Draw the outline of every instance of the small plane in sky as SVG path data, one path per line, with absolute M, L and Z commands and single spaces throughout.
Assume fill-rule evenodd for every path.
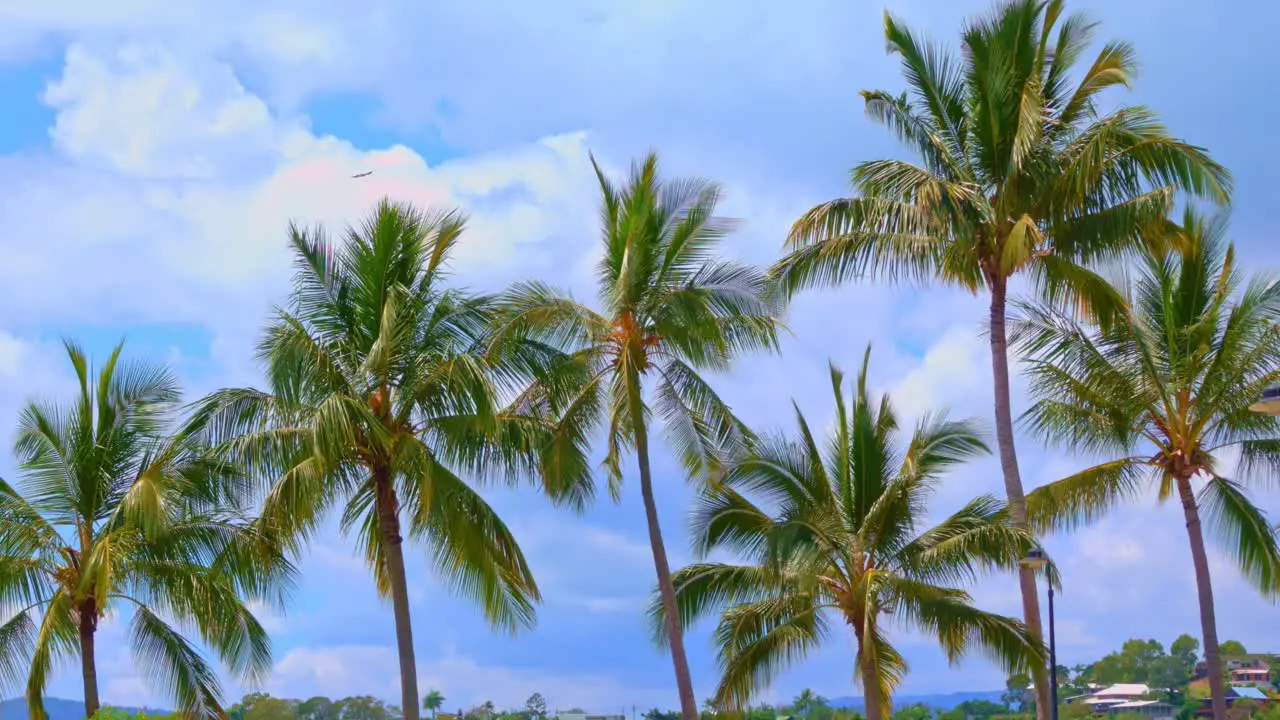
M 351 176 L 352 179 L 361 178 L 366 177 L 372 174 L 374 172 L 372 170 L 360 173 Z

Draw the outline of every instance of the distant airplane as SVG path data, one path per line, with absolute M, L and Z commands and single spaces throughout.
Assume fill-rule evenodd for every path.
M 367 171 L 365 172 L 356 174 L 351 176 L 352 179 L 367 177 L 373 173 L 373 171 Z

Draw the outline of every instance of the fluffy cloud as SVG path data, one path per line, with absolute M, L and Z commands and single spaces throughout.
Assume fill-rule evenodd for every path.
M 578 706 L 603 709 L 614 708 L 622 697 L 636 703 L 663 704 L 666 700 L 664 691 L 639 687 L 614 677 L 590 674 L 554 675 L 532 668 L 482 664 L 465 655 L 452 652 L 438 657 L 419 657 L 419 687 L 444 689 L 448 706 L 467 708 L 490 699 L 500 707 L 519 707 L 535 692 L 542 694 L 553 711 Z M 300 647 L 290 651 L 276 664 L 271 687 L 276 692 L 300 696 L 325 695 L 332 697 L 367 694 L 383 697 L 396 697 L 398 693 L 398 661 L 393 647 L 380 645 L 356 645 L 352 646 Z
M 589 237 L 589 181 L 583 133 L 548 137 L 517 148 L 431 166 L 413 151 L 401 146 L 367 152 L 337 138 L 315 136 L 302 120 L 275 118 L 260 98 L 246 91 L 226 64 L 188 60 L 159 48 L 130 46 L 104 55 L 76 45 L 67 52 L 65 71 L 44 95 L 58 113 L 52 133 L 60 158 L 43 161 L 9 157 L 0 164 L 24 177 L 0 205 L 0 215 L 10 230 L 1 241 L 7 261 L 0 271 L 0 299 L 9 307 L 41 309 L 41 321 L 91 316 L 150 321 L 198 321 L 221 327 L 258 323 L 267 302 L 284 290 L 288 260 L 283 232 L 289 219 L 324 224 L 335 233 L 385 195 L 430 207 L 476 209 L 471 231 L 458 253 L 457 268 L 489 277 L 529 273 L 552 263 L 574 262 Z M 58 293 L 32 293 L 32 288 L 58 288 Z M 374 175 L 356 180 L 349 176 L 369 170 Z

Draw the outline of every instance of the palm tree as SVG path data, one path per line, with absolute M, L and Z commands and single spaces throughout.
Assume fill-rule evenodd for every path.
M 424 698 L 422 703 L 423 709 L 431 712 L 432 718 L 436 717 L 439 710 L 443 705 L 445 698 L 439 690 L 431 689 Z
M 310 231 L 289 227 L 297 268 L 288 307 L 279 309 L 258 348 L 270 390 L 248 388 L 219 390 L 201 403 L 192 420 L 230 457 L 251 468 L 268 483 L 261 516 L 288 537 L 306 538 L 329 509 L 342 504 L 342 530 L 355 530 L 380 594 L 391 599 L 395 622 L 405 720 L 418 720 L 420 705 L 402 544 L 405 534 L 426 544 L 439 577 L 453 589 L 481 604 L 489 622 L 510 631 L 532 624 L 539 592 L 524 557 L 508 528 L 462 475 L 484 476 L 501 467 L 520 463 L 520 450 L 530 441 L 524 419 L 496 407 L 499 391 L 517 375 L 515 354 L 493 351 L 483 335 L 489 318 L 485 300 L 445 286 L 447 262 L 463 230 L 465 219 L 455 212 L 430 214 L 384 200 L 360 226 L 349 228 L 337 247 L 320 227 Z
M 1015 326 L 1015 341 L 1027 351 L 1034 403 L 1025 418 L 1044 440 L 1080 451 L 1117 457 L 1032 491 L 1027 500 L 1032 521 L 1041 530 L 1069 528 L 1094 519 L 1150 487 L 1162 501 L 1176 494 L 1183 507 L 1198 591 L 1204 647 L 1215 717 L 1222 720 L 1226 711 L 1209 567 L 1203 535 L 1202 517 L 1225 544 L 1247 577 L 1268 596 L 1280 593 L 1280 543 L 1276 531 L 1249 498 L 1245 487 L 1254 482 L 1270 483 L 1280 466 L 1280 420 L 1251 412 L 1247 406 L 1267 388 L 1280 382 L 1280 286 L 1261 276 L 1242 286 L 1231 246 L 1224 244 L 1225 215 L 1207 220 L 1188 210 L 1180 229 L 1170 240 L 1175 252 L 1146 251 L 1136 279 L 1122 281 L 1116 291 L 1129 298 L 1131 310 L 1105 329 L 1089 326 L 1049 305 L 1025 307 L 1026 318 Z M 1224 452 L 1240 453 L 1236 478 L 1225 476 L 1219 462 Z
M 827 705 L 827 699 L 815 693 L 810 689 L 806 688 L 799 693 L 792 703 L 792 711 L 806 718 L 809 717 L 813 710 Z
M 1082 15 L 1064 15 L 1064 0 L 1005 0 L 990 15 L 968 24 L 962 33 L 963 56 L 924 40 L 892 15 L 885 14 L 887 47 L 900 57 L 909 92 L 863 91 L 868 116 L 886 125 L 919 159 L 919 164 L 898 160 L 873 160 L 857 165 L 851 175 L 856 196 L 815 206 L 794 224 L 787 241 L 791 252 L 773 269 L 788 289 L 837 284 L 865 275 L 893 280 L 932 281 L 988 294 L 997 442 L 1010 514 L 1016 524 L 1026 524 L 1025 498 L 1016 455 L 1010 404 L 1005 308 L 1011 278 L 1024 274 L 1048 299 L 1068 299 L 1105 317 L 1118 304 L 1103 281 L 1085 265 L 1112 258 L 1138 242 L 1143 229 L 1163 222 L 1179 189 L 1217 201 L 1229 199 L 1230 174 L 1201 149 L 1172 138 L 1150 109 L 1129 106 L 1102 115 L 1095 99 L 1107 88 L 1130 85 L 1136 56 L 1127 42 L 1108 42 L 1073 84 L 1072 77 L 1098 26 Z M 1034 574 L 1026 567 L 1019 576 L 1025 621 L 1034 634 L 1042 631 Z M 1048 718 L 1049 696 L 1044 667 L 1035 669 L 1040 719 Z
M 888 397 L 876 403 L 867 395 L 865 358 L 851 409 L 843 400 L 844 375 L 833 365 L 830 377 L 836 405 L 835 428 L 824 444 L 815 439 L 803 414 L 796 408 L 798 437 L 763 436 L 727 466 L 722 482 L 706 489 L 694 518 L 695 545 L 701 554 L 723 549 L 750 558 L 747 565 L 701 562 L 678 571 L 673 578 L 682 626 L 723 607 L 715 636 L 723 675 L 715 697 L 721 707 L 744 708 L 755 690 L 830 638 L 832 618 L 849 626 L 857 649 L 855 676 L 864 689 L 867 720 L 890 717 L 892 693 L 904 676 L 908 665 L 884 632 L 888 618 L 934 636 L 952 661 L 977 648 L 1012 672 L 1044 659 L 1041 645 L 1019 621 L 975 609 L 968 594 L 954 585 L 970 580 L 981 567 L 1015 568 L 1033 541 L 1029 533 L 1007 522 L 1003 505 L 991 496 L 977 498 L 932 528 L 922 529 L 927 500 L 946 469 L 987 451 L 971 422 L 952 422 L 939 415 L 924 417 L 904 444 Z M 665 632 L 665 607 L 652 604 L 656 632 Z
M 96 636 L 101 618 L 121 607 L 130 615 L 130 641 L 137 667 L 189 717 L 219 717 L 222 713 L 222 692 L 217 676 L 197 647 L 165 619 L 195 628 L 201 640 L 219 655 L 234 674 L 248 682 L 263 681 L 271 667 L 270 638 L 247 608 L 244 597 L 277 601 L 293 570 L 278 551 L 225 501 L 229 490 L 242 479 L 227 465 L 211 460 L 189 434 L 167 434 L 180 391 L 172 373 L 161 365 L 120 361 L 121 346 L 117 346 L 94 379 L 84 352 L 69 340 L 64 344 L 79 385 L 79 395 L 71 404 L 31 403 L 22 411 L 15 449 L 23 479 L 20 491 L 0 479 L 0 613 L 9 618 L 0 629 L 0 685 L 26 680 L 26 697 L 33 719 L 47 718 L 42 702 L 51 670 L 67 656 L 80 656 L 86 716 L 93 716 L 100 707 L 96 661 Z
M 568 353 L 586 371 L 577 393 L 561 403 L 541 403 L 558 419 L 555 446 L 578 450 L 594 428 L 607 421 L 607 470 L 610 492 L 616 500 L 621 490 L 621 456 L 627 446 L 634 450 L 660 594 L 674 611 L 674 595 L 653 492 L 649 450 L 647 384 L 670 441 L 692 478 L 716 472 L 718 449 L 740 437 L 744 429 L 698 371 L 726 369 L 737 352 L 776 347 L 777 313 L 764 272 L 738 263 L 715 259 L 713 251 L 732 226 L 714 215 L 721 189 L 704 179 L 660 180 L 656 154 L 632 164 L 630 179 L 619 188 L 593 162 L 600 186 L 603 253 L 598 272 L 601 313 L 537 282 L 525 283 L 506 295 L 498 334 L 530 338 Z M 667 633 L 684 720 L 699 717 L 680 630 L 674 623 Z M 577 458 L 577 450 L 558 454 Z

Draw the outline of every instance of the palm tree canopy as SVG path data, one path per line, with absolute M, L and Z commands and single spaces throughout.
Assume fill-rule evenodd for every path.
M 576 391 L 553 398 L 541 393 L 524 399 L 560 421 L 553 437 L 564 467 L 548 465 L 548 469 L 567 470 L 574 476 L 565 485 L 590 482 L 583 460 L 591 428 L 608 424 L 608 469 L 611 492 L 619 491 L 621 453 L 635 441 L 631 400 L 640 397 L 642 378 L 653 378 L 652 398 L 668 437 L 692 477 L 716 470 L 718 450 L 740 439 L 746 430 L 698 371 L 725 369 L 738 352 L 777 348 L 779 305 L 764 272 L 749 265 L 717 258 L 715 252 L 734 224 L 714 214 L 722 192 L 715 183 L 702 179 L 660 179 L 656 154 L 634 163 L 626 183 L 615 185 L 593 161 L 602 194 L 601 222 L 604 250 L 597 272 L 601 311 L 596 311 L 537 281 L 518 285 L 501 300 L 499 337 L 520 337 L 564 352 L 580 370 Z
M 863 161 L 851 172 L 855 196 L 814 207 L 794 224 L 788 242 L 793 251 L 774 268 L 789 289 L 843 282 L 866 273 L 885 278 L 923 281 L 935 278 L 971 290 L 996 285 L 1025 268 L 1052 297 L 1066 291 L 1096 304 L 1099 311 L 1115 309 L 1104 282 L 1079 264 L 1110 258 L 1141 241 L 1143 229 L 1163 223 L 1177 190 L 1219 202 L 1227 202 L 1232 188 L 1229 173 L 1201 149 L 1172 137 L 1149 109 L 1130 106 L 1103 113 L 1097 101 L 1104 89 L 1131 84 L 1136 57 L 1129 43 L 1109 42 L 1078 72 L 1098 25 L 1081 14 L 1065 14 L 1063 0 L 1009 0 L 963 29 L 962 56 L 922 38 L 890 13 L 885 15 L 885 36 L 890 52 L 900 56 L 907 92 L 863 91 L 867 115 L 890 128 L 918 159 Z
M 802 715 L 807 717 L 812 710 L 827 706 L 828 702 L 827 698 L 817 694 L 811 688 L 804 688 L 792 702 L 792 710 Z
M 1233 248 L 1225 243 L 1226 215 L 1205 218 L 1188 209 L 1181 225 L 1168 241 L 1172 251 L 1148 250 L 1133 277 L 1122 278 L 1116 290 L 1128 300 L 1129 312 L 1105 332 L 1047 305 L 1025 305 L 1015 336 L 1027 355 L 1033 403 L 1023 420 L 1050 443 L 1118 457 L 1033 491 L 1028 497 L 1031 521 L 1043 529 L 1068 528 L 1097 518 L 1153 485 L 1161 501 L 1173 494 L 1178 476 L 1197 477 L 1204 483 L 1196 498 L 1212 529 L 1234 555 L 1241 569 L 1264 593 L 1280 593 L 1280 547 L 1274 527 L 1249 498 L 1249 486 L 1273 485 L 1280 472 L 1280 420 L 1248 409 L 1264 390 L 1280 383 L 1280 284 L 1260 274 L 1245 282 L 1235 265 Z M 1234 478 L 1223 466 L 1224 454 L 1239 454 Z
M 907 670 L 906 661 L 891 644 L 880 619 L 883 613 L 935 637 L 952 662 L 976 649 L 1011 671 L 1036 661 L 1041 652 L 1019 621 L 977 610 L 960 585 L 987 568 L 1013 568 L 1031 544 L 1031 536 L 1007 523 L 1000 501 L 980 496 L 932 528 L 923 528 L 927 500 L 946 470 L 987 450 L 972 422 L 950 421 L 938 414 L 922 418 L 905 442 L 888 398 L 875 402 L 867 394 L 865 361 L 850 405 L 844 400 L 842 371 L 830 368 L 836 411 L 832 433 L 823 443 L 814 436 L 804 415 L 796 408 L 797 434 L 793 437 L 765 434 L 728 464 L 722 483 L 706 489 L 694 514 L 695 548 L 704 555 L 719 548 L 747 558 L 747 564 L 697 563 L 674 575 L 681 622 L 686 625 L 723 607 L 715 637 L 723 676 L 715 698 L 722 707 L 745 707 L 754 691 L 830 637 L 832 617 L 850 626 L 857 641 L 859 678 L 874 677 L 885 705 Z M 655 601 L 651 607 L 656 633 L 663 633 L 662 606 Z
M 44 717 L 42 702 L 50 672 L 62 660 L 79 654 L 80 621 L 88 614 L 90 623 L 119 608 L 130 615 L 130 640 L 139 670 L 190 716 L 217 717 L 222 711 L 222 691 L 215 671 L 197 647 L 166 619 L 191 627 L 237 677 L 251 683 L 264 680 L 271 667 L 270 638 L 246 606 L 246 598 L 280 604 L 294 573 L 275 545 L 250 522 L 232 500 L 244 478 L 233 466 L 213 459 L 189 434 L 169 432 L 180 390 L 172 373 L 162 365 L 121 361 L 118 345 L 94 379 L 83 350 L 67 341 L 66 348 L 80 391 L 72 404 L 31 403 L 22 411 L 16 449 L 23 480 L 18 489 L 0 479 L 0 610 L 8 619 L 0 629 L 0 686 L 24 684 L 33 717 Z
M 361 225 L 348 228 L 339 244 L 330 240 L 323 228 L 289 227 L 296 268 L 293 292 L 268 327 L 258 349 L 269 389 L 242 388 L 218 391 L 202 402 L 191 420 L 231 458 L 244 464 L 264 481 L 263 519 L 293 538 L 307 538 L 330 508 L 342 506 L 342 530 L 355 531 L 382 593 L 390 593 L 375 506 L 373 470 L 389 474 L 411 538 L 426 544 L 439 577 L 456 591 L 478 602 L 492 623 L 511 630 L 532 624 L 539 592 L 524 557 L 506 525 L 464 477 L 482 479 L 507 470 L 512 477 L 535 470 L 536 421 L 501 405 L 501 395 L 544 367 L 536 347 L 492 344 L 485 337 L 492 301 L 448 286 L 447 263 L 461 236 L 466 219 L 456 212 L 432 213 L 384 200 Z
M 439 690 L 431 689 L 424 698 L 423 703 L 424 710 L 435 711 L 442 707 L 446 699 Z

